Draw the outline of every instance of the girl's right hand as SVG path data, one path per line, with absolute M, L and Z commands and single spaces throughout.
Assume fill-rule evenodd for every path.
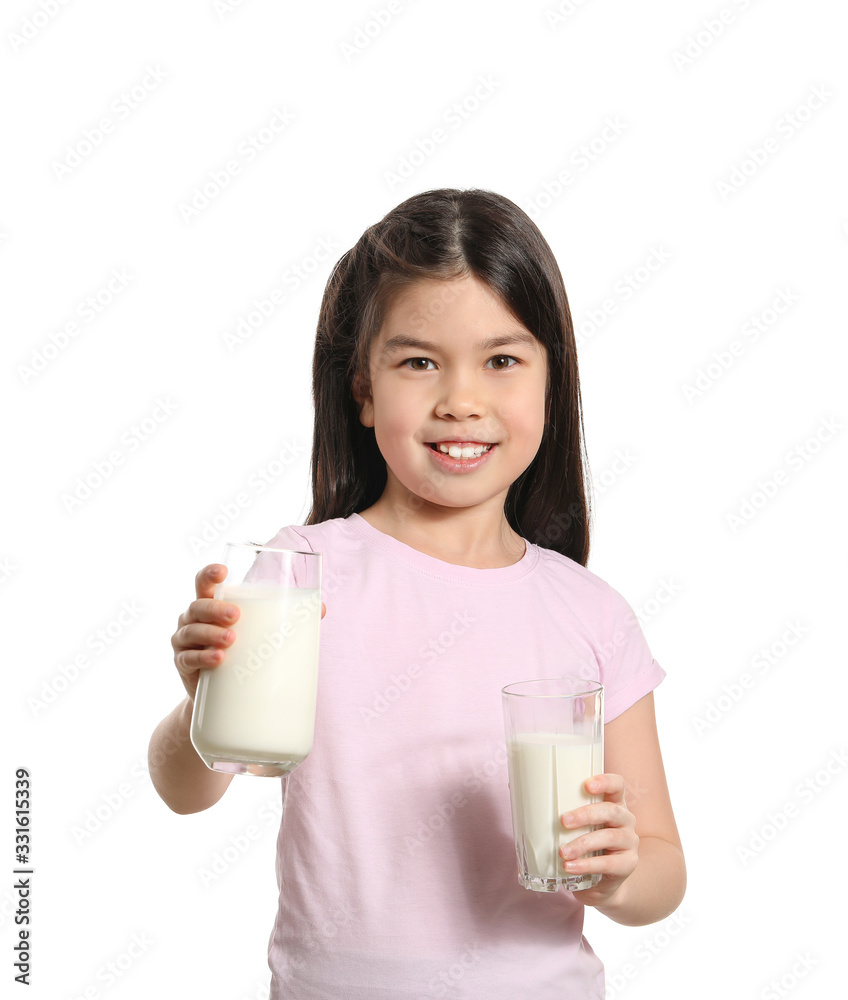
M 175 664 L 189 697 L 193 702 L 196 692 L 200 670 L 217 667 L 223 660 L 226 650 L 236 638 L 231 627 L 239 618 L 239 609 L 229 602 L 212 598 L 215 586 L 226 578 L 227 568 L 221 564 L 209 564 L 197 573 L 195 582 L 197 599 L 190 604 L 186 612 L 179 617 L 177 629 L 171 638 Z M 326 612 L 326 605 L 322 602 L 322 619 Z

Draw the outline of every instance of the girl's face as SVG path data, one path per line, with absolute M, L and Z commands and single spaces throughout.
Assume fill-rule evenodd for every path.
M 387 464 L 387 485 L 381 500 L 397 508 L 412 501 L 417 510 L 425 503 L 456 508 L 483 506 L 501 514 L 509 487 L 531 463 L 541 443 L 545 423 L 546 351 L 541 342 L 512 316 L 485 284 L 471 276 L 451 281 L 419 281 L 396 295 L 370 350 L 371 395 L 366 397 L 355 391 L 363 426 L 374 427 L 377 445 Z M 456 458 L 434 453 L 431 444 L 446 441 L 449 447 L 490 444 L 492 449 L 480 459 Z

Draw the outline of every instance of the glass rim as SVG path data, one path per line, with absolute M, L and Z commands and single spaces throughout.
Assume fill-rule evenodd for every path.
M 552 678 L 540 678 L 510 683 L 501 689 L 502 696 L 506 697 L 531 698 L 566 698 L 585 697 L 603 693 L 604 689 L 602 682 L 589 680 L 567 675 L 562 677 Z M 565 681 L 569 680 L 586 686 L 586 690 L 568 693 L 552 694 L 537 694 L 530 692 L 515 691 L 510 689 L 536 684 Z
M 321 557 L 322 553 L 313 551 L 309 551 L 275 547 L 247 541 L 245 542 L 225 542 L 225 550 L 230 547 L 237 548 L 249 548 L 255 551 L 261 551 L 298 554 L 301 555 Z

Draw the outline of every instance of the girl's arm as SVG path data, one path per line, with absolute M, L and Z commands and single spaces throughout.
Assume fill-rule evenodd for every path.
M 599 785 L 596 790 L 588 781 L 587 790 L 604 794 L 604 801 L 575 810 L 572 827 L 603 824 L 603 828 L 571 842 L 573 859 L 568 868 L 576 873 L 600 871 L 603 876 L 597 888 L 575 892 L 575 899 L 592 906 L 618 923 L 636 926 L 658 921 L 675 910 L 682 900 L 686 885 L 685 861 L 669 795 L 657 733 L 653 693 L 649 693 L 607 725 L 604 732 L 604 775 L 594 779 Z M 607 851 L 603 857 L 576 860 L 583 854 L 601 848 Z
M 190 740 L 190 735 L 193 701 L 187 697 L 156 727 L 149 744 L 148 763 L 151 780 L 157 792 L 170 809 L 179 814 L 187 814 L 207 809 L 220 799 L 230 784 L 234 774 L 212 771 L 200 758 Z

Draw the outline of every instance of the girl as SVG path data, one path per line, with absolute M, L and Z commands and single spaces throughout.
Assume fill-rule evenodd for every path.
M 267 544 L 324 553 L 320 673 L 314 751 L 283 783 L 284 809 L 278 840 L 279 909 L 269 946 L 273 998 L 421 998 L 427 996 L 547 1000 L 604 997 L 603 967 L 582 935 L 584 907 L 591 906 L 621 924 L 647 924 L 672 913 L 684 895 L 685 867 L 659 750 L 652 693 L 665 674 L 653 659 L 632 611 L 620 594 L 586 568 L 590 524 L 584 486 L 582 421 L 575 341 L 563 280 L 550 248 L 532 221 L 512 201 L 487 191 L 445 189 L 412 196 L 370 229 L 338 262 L 324 290 L 314 356 L 313 504 L 306 525 L 286 526 Z M 535 893 L 518 885 L 510 812 L 500 691 L 508 682 L 577 672 L 605 684 L 605 773 L 586 780 L 587 790 L 604 798 L 561 817 L 564 827 L 598 826 L 560 851 L 567 871 L 602 873 L 598 887 L 577 892 Z M 220 798 L 233 776 L 208 770 L 187 739 L 198 672 L 218 665 L 234 639 L 235 609 L 211 596 L 225 569 L 215 563 L 199 571 L 193 600 L 171 640 L 187 697 L 158 727 L 151 741 L 151 771 L 158 793 L 175 812 L 206 809 Z

